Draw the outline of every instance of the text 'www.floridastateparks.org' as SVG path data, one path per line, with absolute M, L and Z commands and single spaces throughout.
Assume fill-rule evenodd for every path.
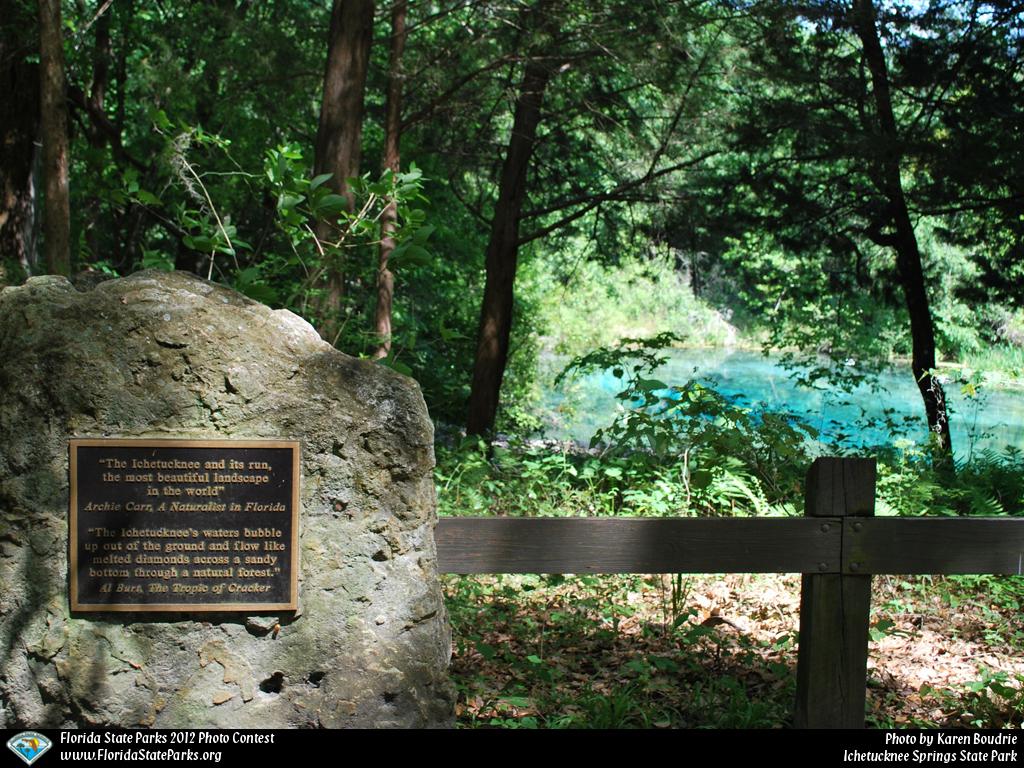
M 219 763 L 222 757 L 222 751 L 205 751 L 166 749 L 159 750 L 140 748 L 111 748 L 101 747 L 94 750 L 77 750 L 63 751 L 59 753 L 60 760 L 73 763 L 84 762 L 185 762 L 197 761 Z

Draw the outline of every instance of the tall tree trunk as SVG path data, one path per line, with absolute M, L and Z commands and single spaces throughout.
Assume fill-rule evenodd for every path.
M 952 443 L 945 394 L 940 382 L 932 373 L 936 365 L 934 327 L 927 295 L 920 251 L 909 212 L 901 180 L 902 152 L 892 104 L 887 65 L 876 26 L 876 13 L 872 0 L 854 0 L 853 18 L 871 76 L 879 133 L 877 166 L 875 172 L 877 183 L 888 202 L 888 213 L 894 232 L 890 241 L 897 255 L 897 269 L 911 324 L 912 352 L 912 371 L 923 399 L 929 426 L 941 455 L 947 459 L 952 458 Z
M 348 197 L 351 209 L 352 201 L 346 180 L 359 174 L 365 86 L 373 35 L 374 0 L 334 0 L 330 26 L 327 63 L 325 71 L 322 103 L 315 148 L 314 170 L 316 175 L 331 173 L 333 177 L 328 183 L 334 191 Z M 326 293 L 319 306 L 319 331 L 323 338 L 333 343 L 339 331 L 344 282 L 342 258 L 337 249 L 324 248 L 327 253 Z M 317 237 L 323 243 L 330 243 L 335 234 L 329 223 L 321 221 L 316 226 Z
M 499 195 L 495 206 L 486 258 L 486 280 L 480 320 L 467 423 L 467 434 L 486 434 L 494 429 L 502 380 L 506 368 L 513 315 L 514 287 L 518 256 L 519 220 L 526 193 L 526 179 L 540 121 L 543 96 L 551 76 L 549 64 L 531 58 L 526 65 L 515 108 L 514 121 L 500 180 Z
M 33 177 L 36 155 L 35 147 L 39 128 L 39 67 L 26 59 L 34 52 L 33 41 L 25 39 L 24 30 L 31 27 L 33 20 L 22 18 L 17 4 L 11 0 L 0 0 L 0 16 L 5 19 L 0 35 L 0 258 L 7 265 L 17 264 L 27 276 L 35 272 L 37 259 L 35 243 L 36 215 L 36 192 Z
M 43 149 L 43 180 L 45 199 L 43 218 L 43 244 L 46 269 L 53 274 L 70 275 L 70 219 L 68 173 L 68 144 L 66 94 L 60 0 L 39 0 L 40 38 L 40 89 L 41 129 Z
M 129 38 L 134 12 L 134 5 L 133 0 L 122 0 L 118 7 L 119 33 L 119 43 L 115 76 L 116 88 L 116 98 L 114 122 L 118 135 L 123 134 L 126 112 L 128 74 L 127 69 L 127 56 L 130 46 Z
M 96 9 L 98 16 L 93 26 L 95 33 L 92 63 L 93 67 L 91 88 L 88 97 L 88 114 L 106 117 L 106 96 L 110 81 L 111 41 L 111 19 L 113 12 L 112 6 L 103 7 L 104 0 L 97 0 Z M 100 258 L 108 259 L 113 263 L 120 263 L 119 255 L 108 251 L 104 253 L 99 252 L 105 247 L 100 238 L 101 229 L 98 225 L 103 219 L 101 198 L 95 195 L 84 204 L 84 237 L 90 257 L 94 260 Z M 109 137 L 102 127 L 99 120 L 90 119 L 87 125 L 87 133 L 90 144 L 97 149 L 106 147 Z M 88 155 L 88 173 L 95 178 L 102 178 L 107 161 L 103 153 L 93 152 Z
M 400 151 L 402 83 L 401 61 L 406 38 L 407 0 L 398 0 L 393 7 L 391 19 L 391 44 L 386 102 L 384 168 L 397 174 L 400 166 Z M 394 277 L 389 268 L 389 259 L 395 248 L 394 233 L 397 227 L 397 208 L 393 201 L 385 207 L 381 217 L 381 237 L 377 281 L 377 300 L 373 327 L 380 344 L 372 357 L 379 359 L 386 357 L 390 354 L 392 343 L 392 312 L 394 285 Z
M 89 112 L 100 114 L 105 112 L 105 100 L 110 81 L 111 39 L 111 16 L 113 12 L 109 7 L 104 9 L 103 4 L 104 0 L 98 0 L 97 9 L 98 17 L 94 24 L 95 32 L 92 81 L 89 98 Z M 105 145 L 107 137 L 97 126 L 90 124 L 90 141 L 94 146 L 101 147 Z

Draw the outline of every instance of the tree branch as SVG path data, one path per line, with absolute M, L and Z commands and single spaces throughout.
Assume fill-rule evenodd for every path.
M 581 217 L 602 203 L 610 201 L 632 199 L 626 193 L 671 173 L 699 164 L 716 155 L 720 154 L 725 150 L 711 150 L 696 157 L 654 171 L 650 170 L 642 176 L 623 183 L 612 189 L 607 191 L 562 202 L 544 209 L 538 209 L 529 213 L 530 216 L 537 216 L 585 203 L 583 207 L 540 229 L 519 238 L 516 245 L 520 246 L 542 237 Z

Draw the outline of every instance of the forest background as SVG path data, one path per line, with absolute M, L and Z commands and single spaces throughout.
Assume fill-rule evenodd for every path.
M 950 392 L 983 408 L 990 390 L 1019 391 L 1024 361 L 1024 135 L 1021 4 L 1012 2 L 772 2 L 469 0 L 438 2 L 183 0 L 0 0 L 0 254 L 3 285 L 44 273 L 67 274 L 82 286 L 140 269 L 185 269 L 307 318 L 330 344 L 416 378 L 436 424 L 441 514 L 799 514 L 803 473 L 814 454 L 859 453 L 879 458 L 881 514 L 1021 514 L 1024 509 L 1024 445 L 974 450 L 980 435 L 951 427 Z M 572 689 L 560 665 L 535 652 L 484 697 L 493 670 L 464 670 L 460 713 L 468 724 L 688 724 L 696 709 L 657 688 L 665 672 L 704 682 L 735 725 L 784 723 L 786 708 L 750 703 L 787 695 L 782 673 L 767 666 L 760 683 L 711 684 L 694 649 L 710 642 L 678 576 L 666 585 L 666 633 L 684 641 L 669 654 L 662 648 L 605 691 Z M 769 350 L 805 387 L 862 399 L 889 366 L 903 370 L 921 398 L 912 424 L 891 413 L 824 434 L 805 418 L 726 395 L 705 379 L 664 380 L 662 364 L 680 347 Z M 915 689 L 924 724 L 963 716 L 966 696 L 985 724 L 1021 723 L 1021 670 L 985 670 L 961 689 Z M 572 421 L 572 384 L 601 371 L 617 382 L 618 398 L 589 444 L 543 442 L 545 398 L 561 391 L 560 419 Z M 980 595 L 1005 647 L 1024 647 L 1024 627 L 1009 618 L 1024 593 L 1019 580 L 950 580 L 928 586 L 948 604 Z M 449 583 L 461 658 L 485 664 L 502 655 L 470 617 L 481 592 L 523 602 L 522 584 L 460 580 Z M 641 587 L 621 581 L 603 591 L 600 623 L 620 624 L 604 613 Z M 551 632 L 590 637 L 587 622 L 547 617 Z M 886 440 L 857 440 L 872 425 Z M 893 722 L 880 700 L 875 721 Z

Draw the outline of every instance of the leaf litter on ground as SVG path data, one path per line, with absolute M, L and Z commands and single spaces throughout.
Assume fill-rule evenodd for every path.
M 728 575 L 716 576 L 445 576 L 444 582 L 453 628 L 452 673 L 458 689 L 457 722 L 462 727 L 776 728 L 791 725 L 799 623 L 799 575 Z M 1020 727 L 1024 714 L 1024 634 L 1020 604 L 1024 596 L 1024 580 L 1012 577 L 875 577 L 873 584 L 872 627 L 868 667 L 867 722 L 875 727 Z

